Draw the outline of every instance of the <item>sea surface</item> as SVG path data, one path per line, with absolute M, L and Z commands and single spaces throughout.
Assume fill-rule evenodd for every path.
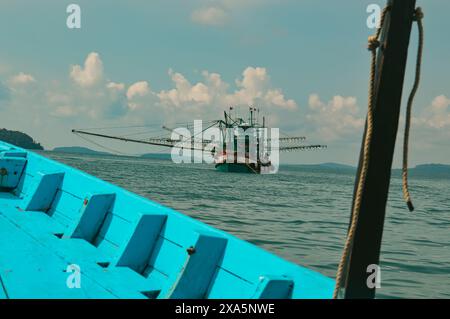
M 217 172 L 212 165 L 200 164 L 175 164 L 170 161 L 103 155 L 85 155 L 43 152 L 44 155 L 82 170 L 153 200 L 164 204 L 213 226 L 233 234 L 298 264 L 311 268 L 328 276 L 334 277 L 343 246 L 349 219 L 354 180 L 354 171 L 342 169 L 313 169 L 292 165 L 282 167 L 279 173 L 274 175 L 258 175 Z M 381 258 L 381 287 L 378 291 L 377 298 L 450 298 L 450 179 L 423 176 L 410 178 L 410 187 L 417 211 L 410 213 L 402 200 L 401 181 L 398 176 L 394 176 L 391 183 Z

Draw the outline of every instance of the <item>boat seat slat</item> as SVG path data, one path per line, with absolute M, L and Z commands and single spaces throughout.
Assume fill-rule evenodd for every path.
M 209 287 L 213 281 L 218 267 L 221 263 L 227 243 L 227 239 L 216 235 L 205 232 L 197 232 L 198 237 L 194 245 L 187 250 L 186 255 L 186 260 L 175 281 L 165 290 L 161 292 L 161 298 L 186 299 L 194 299 L 205 298 Z
M 45 212 L 49 210 L 57 192 L 57 191 L 61 184 L 64 177 L 64 173 L 47 173 L 39 172 L 34 178 L 33 182 L 31 186 L 28 190 L 28 193 L 24 196 L 21 208 L 26 211 L 43 211 Z
M 262 276 L 259 284 L 257 287 L 254 297 L 256 299 L 288 299 L 292 297 L 292 293 L 294 284 L 293 280 L 280 276 Z
M 85 199 L 77 217 L 72 223 L 65 233 L 65 236 L 75 238 L 81 238 L 93 244 L 105 220 L 106 215 L 110 211 L 115 199 L 115 194 L 89 194 Z
M 128 267 L 141 274 L 146 269 L 150 258 L 155 248 L 156 242 L 167 219 L 167 215 L 143 214 L 138 221 L 134 229 L 119 255 L 118 259 L 115 263 L 115 266 L 120 267 Z

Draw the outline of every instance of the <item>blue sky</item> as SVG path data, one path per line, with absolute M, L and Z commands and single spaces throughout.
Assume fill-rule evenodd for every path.
M 1 0 L 0 5 L 0 36 L 3 42 L 0 52 L 0 127 L 21 130 L 31 135 L 48 148 L 66 145 L 89 145 L 70 133 L 70 128 L 172 123 L 197 119 L 215 119 L 230 104 L 240 105 L 244 111 L 247 103 L 258 104 L 274 126 L 288 133 L 306 135 L 312 143 L 322 143 L 330 146 L 326 151 L 294 153 L 283 157 L 285 161 L 306 163 L 331 161 L 353 164 L 357 161 L 367 98 L 369 54 L 365 48 L 368 35 L 373 33 L 366 25 L 366 6 L 372 3 L 383 5 L 383 1 L 346 0 L 342 1 L 310 0 L 238 0 L 69 1 L 43 0 L 39 1 Z M 450 30 L 450 2 L 441 0 L 417 1 L 425 11 L 426 42 L 422 82 L 413 111 L 414 117 L 411 139 L 411 164 L 430 162 L 450 163 L 450 42 L 445 40 L 445 31 Z M 82 27 L 77 31 L 66 27 L 66 8 L 71 2 L 80 5 L 82 12 Z M 415 28 L 412 36 L 405 93 L 410 90 L 417 43 Z M 110 144 L 115 148 L 134 153 L 144 153 L 154 149 Z M 398 147 L 396 157 L 397 167 L 402 154 Z

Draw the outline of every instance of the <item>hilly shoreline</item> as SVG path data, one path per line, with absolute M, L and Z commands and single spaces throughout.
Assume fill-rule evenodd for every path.
M 5 142 L 25 149 L 36 150 L 44 150 L 44 147 L 30 136 L 28 134 L 18 131 L 14 131 L 3 128 L 1 129 L 0 130 L 0 140 Z
M 428 163 L 426 164 L 421 164 L 409 169 L 409 174 L 412 176 L 433 176 L 450 177 L 450 165 L 434 163 Z M 331 162 L 316 164 L 290 164 L 282 165 L 283 169 L 287 170 L 300 168 L 312 170 L 320 170 L 336 171 L 356 172 L 356 167 L 344 164 Z M 107 155 L 116 156 L 115 154 L 97 151 L 84 147 L 75 146 L 71 147 L 56 147 L 51 151 L 66 153 L 92 155 Z M 138 156 L 142 158 L 158 160 L 171 160 L 171 156 L 170 153 L 149 153 Z M 401 169 L 396 168 L 391 171 L 393 176 L 401 175 Z

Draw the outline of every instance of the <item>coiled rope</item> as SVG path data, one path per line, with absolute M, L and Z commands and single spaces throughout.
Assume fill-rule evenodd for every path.
M 409 191 L 408 182 L 408 159 L 409 137 L 410 128 L 411 120 L 411 112 L 414 99 L 416 93 L 418 89 L 420 81 L 423 52 L 424 35 L 422 19 L 424 18 L 424 14 L 421 8 L 419 6 L 415 12 L 414 19 L 417 23 L 419 36 L 419 40 L 417 56 L 416 62 L 415 77 L 414 84 L 409 96 L 407 105 L 405 122 L 405 126 L 403 146 L 403 153 L 402 176 L 402 185 L 404 200 L 406 201 L 409 211 L 413 212 L 414 208 Z
M 354 201 L 351 221 L 343 251 L 338 268 L 336 278 L 336 286 L 332 297 L 337 300 L 342 285 L 343 277 L 351 246 L 353 242 L 360 211 L 362 199 L 362 191 L 364 187 L 366 179 L 370 156 L 370 147 L 373 129 L 373 108 L 375 93 L 375 78 L 377 54 L 377 50 L 380 45 L 379 39 L 386 15 L 390 9 L 390 5 L 383 9 L 381 17 L 380 26 L 374 35 L 369 37 L 368 42 L 368 49 L 371 53 L 371 61 L 367 120 L 364 137 L 363 156 L 361 170 Z M 407 170 L 409 133 L 412 104 L 419 85 L 423 45 L 423 27 L 422 20 L 424 15 L 420 7 L 415 10 L 414 20 L 418 22 L 419 32 L 419 44 L 414 85 L 408 100 L 405 130 L 403 156 L 403 193 L 409 209 L 413 209 L 408 189 Z

